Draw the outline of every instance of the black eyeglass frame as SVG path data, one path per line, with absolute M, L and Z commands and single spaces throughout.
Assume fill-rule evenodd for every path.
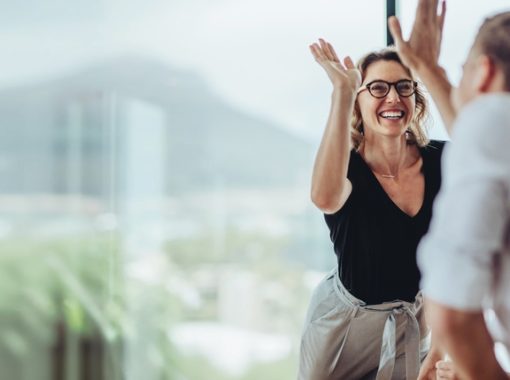
M 410 79 L 402 79 L 395 82 L 390 82 L 378 79 L 368 83 L 358 90 L 358 94 L 367 89 L 372 97 L 380 99 L 383 98 L 387 96 L 391 90 L 392 85 L 393 86 L 397 92 L 399 96 L 405 97 L 409 97 L 415 94 L 416 90 L 418 86 L 418 82 L 415 81 Z M 388 89 L 386 93 L 384 95 L 380 96 L 376 96 L 371 92 L 370 87 L 373 84 L 377 82 L 381 82 L 384 83 L 388 85 Z M 413 85 L 413 90 L 411 94 L 407 95 L 402 95 L 397 87 L 399 83 L 403 83 L 401 82 L 411 82 Z

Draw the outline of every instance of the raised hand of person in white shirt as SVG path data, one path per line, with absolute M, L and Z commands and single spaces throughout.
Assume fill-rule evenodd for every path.
M 442 0 L 441 5 L 441 12 L 437 14 L 438 0 L 420 0 L 418 4 L 415 21 L 408 41 L 404 40 L 399 20 L 393 15 L 388 21 L 388 25 L 395 42 L 400 57 L 405 65 L 419 73 L 420 69 L 437 66 L 439 57 L 446 10 L 446 2 Z
M 355 96 L 361 84 L 361 73 L 355 66 L 351 58 L 347 55 L 343 60 L 343 62 L 340 61 L 332 45 L 323 39 L 319 39 L 319 43 L 313 43 L 310 47 L 311 52 L 316 60 L 325 70 L 333 85 L 335 91 L 339 90 L 344 94 L 351 94 Z
M 444 70 L 439 64 L 439 60 L 446 9 L 446 0 L 441 0 L 441 10 L 438 14 L 438 0 L 419 0 L 412 30 L 408 40 L 404 39 L 399 21 L 395 16 L 390 17 L 388 25 L 395 42 L 398 53 L 404 64 L 417 74 L 425 85 L 439 110 L 447 130 L 451 135 L 451 127 L 456 116 L 456 112 L 451 103 L 450 99 L 451 85 Z

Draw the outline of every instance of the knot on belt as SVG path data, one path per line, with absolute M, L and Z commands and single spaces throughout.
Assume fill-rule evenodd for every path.
M 396 319 L 397 315 L 405 315 L 407 318 L 405 332 L 405 354 L 406 376 L 407 380 L 414 380 L 418 377 L 420 364 L 419 352 L 420 338 L 420 330 L 418 322 L 414 314 L 407 305 L 401 305 L 391 309 L 385 322 L 382 339 L 381 350 L 378 372 L 375 380 L 390 380 L 393 373 L 396 357 L 396 334 L 397 326 Z

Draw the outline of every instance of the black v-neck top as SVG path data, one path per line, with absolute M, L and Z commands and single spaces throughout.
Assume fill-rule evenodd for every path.
M 347 178 L 352 182 L 352 192 L 343 207 L 335 214 L 325 214 L 325 219 L 330 231 L 330 235 L 338 261 L 339 276 L 343 284 L 350 293 L 367 304 L 376 304 L 396 300 L 413 302 L 419 289 L 420 274 L 416 263 L 416 252 L 419 241 L 427 231 L 432 215 L 433 201 L 440 188 L 441 180 L 440 161 L 445 141 L 432 141 L 425 147 L 420 149 L 425 184 L 423 205 L 414 217 L 409 216 L 392 201 L 359 153 L 351 151 Z

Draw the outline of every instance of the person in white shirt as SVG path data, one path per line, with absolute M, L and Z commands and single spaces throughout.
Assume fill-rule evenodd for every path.
M 480 28 L 463 67 L 463 74 L 458 88 L 452 88 L 438 62 L 445 7 L 444 1 L 440 18 L 437 14 L 437 0 L 420 0 L 414 26 L 409 40 L 404 40 L 397 18 L 390 19 L 389 25 L 396 42 L 398 52 L 405 64 L 418 74 L 438 105 L 446 124 L 453 122 L 452 142 L 445 150 L 443 161 L 444 182 L 435 203 L 432 221 L 429 231 L 420 244 L 418 252 L 418 262 L 422 275 L 421 285 L 426 299 L 426 319 L 432 330 L 433 347 L 422 367 L 419 379 L 445 378 L 450 379 L 509 379 L 495 356 L 494 345 L 499 342 L 508 350 L 510 346 L 510 60 L 510 12 L 500 13 L 486 19 Z M 440 361 L 445 352 L 451 357 L 452 363 Z M 483 313 L 492 315 L 493 323 L 488 323 Z

